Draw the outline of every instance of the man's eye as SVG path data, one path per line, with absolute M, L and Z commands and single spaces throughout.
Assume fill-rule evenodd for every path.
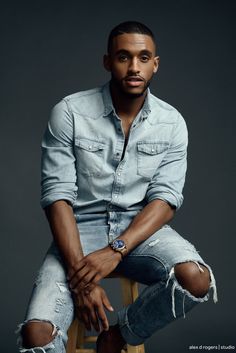
M 141 61 L 144 62 L 145 62 L 149 61 L 149 57 L 145 55 L 141 56 Z
M 119 57 L 119 61 L 123 62 L 126 61 L 127 61 L 128 57 L 125 55 L 120 55 Z

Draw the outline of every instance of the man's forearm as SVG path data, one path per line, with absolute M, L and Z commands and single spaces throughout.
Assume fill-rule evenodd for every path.
M 79 234 L 72 208 L 66 201 L 62 200 L 58 200 L 45 208 L 45 212 L 55 241 L 58 247 L 65 264 L 68 270 L 73 270 L 77 262 L 83 258 L 83 253 L 80 241 Z
M 175 212 L 170 205 L 163 201 L 158 199 L 154 200 L 144 207 L 142 211 L 136 215 L 136 216 L 125 231 L 118 238 L 125 241 L 127 247 L 128 253 L 139 244 L 144 241 L 157 231 L 164 225 L 170 221 L 173 217 Z

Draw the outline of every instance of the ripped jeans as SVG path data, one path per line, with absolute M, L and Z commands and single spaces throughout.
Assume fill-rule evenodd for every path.
M 197 264 L 199 271 L 203 271 L 201 264 L 207 267 L 210 273 L 211 281 L 210 286 L 213 290 L 213 300 L 217 302 L 217 296 L 215 280 L 211 269 L 200 256 L 193 245 L 181 236 L 167 224 L 129 253 L 119 265 L 116 270 L 127 277 L 147 285 L 134 303 L 118 311 L 118 322 L 122 335 L 127 343 L 134 345 L 141 344 L 155 332 L 178 318 L 182 317 L 198 303 L 207 301 L 210 293 L 201 298 L 195 297 L 180 285 L 175 277 L 174 266 L 177 264 L 191 261 Z M 67 331 L 74 317 L 74 307 L 70 291 L 67 283 L 65 269 L 58 250 L 53 241 L 47 252 L 34 284 L 24 322 L 18 325 L 17 333 L 19 333 L 18 342 L 20 352 L 33 352 L 62 353 L 66 351 Z M 119 236 L 129 225 L 137 211 L 127 212 L 109 212 L 102 214 L 92 214 L 75 215 L 79 229 L 82 246 L 85 255 L 104 247 L 112 240 Z M 38 321 L 38 320 L 52 323 L 52 336 L 56 333 L 55 339 L 43 347 L 33 347 L 27 349 L 23 347 L 20 333 L 23 325 L 29 321 Z

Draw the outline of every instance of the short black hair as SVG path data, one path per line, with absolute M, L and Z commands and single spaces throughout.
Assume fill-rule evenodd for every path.
M 155 38 L 153 33 L 147 26 L 142 23 L 135 21 L 127 21 L 119 24 L 111 30 L 111 31 L 108 38 L 107 49 L 108 53 L 110 53 L 112 46 L 113 38 L 114 38 L 119 35 L 121 35 L 127 33 L 135 33 L 142 34 L 150 36 L 153 40 L 154 44 L 155 42 Z

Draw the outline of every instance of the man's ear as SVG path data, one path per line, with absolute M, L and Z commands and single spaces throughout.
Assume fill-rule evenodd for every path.
M 110 56 L 106 54 L 103 56 L 103 65 L 106 70 L 110 72 L 111 71 Z
M 156 73 L 159 67 L 160 59 L 159 55 L 158 57 L 157 55 L 155 58 L 154 56 L 154 67 L 153 72 Z

